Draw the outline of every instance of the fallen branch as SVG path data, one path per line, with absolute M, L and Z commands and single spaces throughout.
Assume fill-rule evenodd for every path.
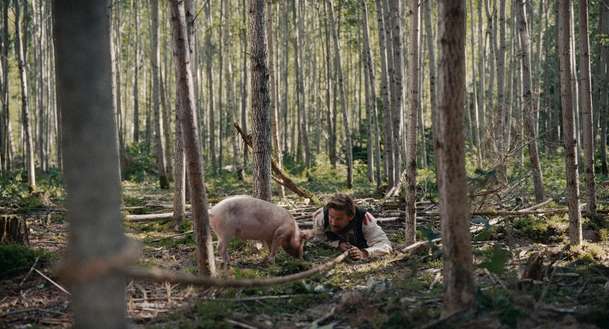
M 125 219 L 133 222 L 138 222 L 151 220 L 160 219 L 166 219 L 173 218 L 173 212 L 168 212 L 170 213 L 147 214 L 137 215 L 127 215 L 126 214 Z M 186 212 L 183 214 L 187 217 L 191 216 L 191 212 Z
M 531 211 L 542 207 L 548 204 L 554 200 L 551 198 L 539 203 L 534 205 L 527 208 L 521 209 L 518 211 Z
M 374 219 L 377 223 L 388 222 L 396 221 L 400 219 L 400 217 L 390 217 L 382 218 L 378 217 Z M 297 221 L 299 228 L 309 228 L 313 227 L 313 221 Z
M 521 211 L 523 210 L 515 211 L 484 211 L 472 212 L 471 215 L 486 216 L 490 217 L 501 216 L 506 216 L 529 215 L 542 215 L 561 214 L 569 212 L 567 208 L 556 208 L 554 209 L 541 210 Z M 426 212 L 418 215 L 425 216 L 440 216 L 440 212 Z M 609 213 L 609 210 L 604 210 L 599 211 L 597 209 L 597 213 Z M 582 215 L 587 215 L 590 214 L 586 211 L 582 210 Z
M 245 323 L 230 319 L 225 319 L 226 322 L 233 325 L 234 326 L 246 329 L 258 329 L 258 328 Z
M 300 280 L 321 272 L 331 269 L 347 257 L 348 253 L 347 250 L 333 260 L 315 267 L 306 271 L 285 276 L 262 279 L 227 279 L 204 276 L 198 276 L 181 272 L 176 272 L 159 268 L 147 268 L 134 266 L 123 269 L 122 272 L 134 279 L 147 280 L 157 282 L 168 282 L 188 284 L 200 286 L 227 287 L 247 288 L 252 287 L 264 287 L 288 283 Z
M 242 302 L 249 301 L 269 300 L 272 299 L 287 299 L 295 297 L 304 296 L 311 296 L 314 294 L 294 294 L 290 295 L 277 295 L 255 296 L 248 296 L 236 298 L 208 298 L 204 297 L 203 300 L 218 301 Z
M 289 189 L 298 195 L 302 197 L 310 199 L 313 203 L 318 205 L 322 203 L 319 200 L 314 194 L 309 191 L 299 187 L 294 182 L 287 174 L 282 171 L 274 159 L 271 159 L 272 169 L 275 176 L 273 178 L 276 182 Z M 245 144 L 249 147 L 253 149 L 252 142 L 250 138 L 243 132 L 238 123 L 234 122 L 234 126 L 241 136 Z
M 34 269 L 35 273 L 36 272 L 41 276 L 59 289 L 63 292 L 69 295 L 71 295 L 69 291 L 68 291 L 60 285 L 50 278 L 35 268 Z

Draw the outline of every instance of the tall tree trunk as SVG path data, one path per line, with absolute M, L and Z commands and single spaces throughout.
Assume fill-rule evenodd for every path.
M 174 62 L 176 73 L 176 87 L 177 95 L 181 95 L 182 99 L 178 102 L 181 106 L 183 136 L 187 167 L 191 191 L 191 205 L 193 220 L 193 226 L 195 234 L 197 247 L 197 261 L 199 272 L 204 275 L 215 275 L 215 262 L 209 220 L 207 194 L 205 189 L 204 174 L 204 169 L 200 152 L 200 146 L 196 121 L 196 107 L 189 46 L 189 40 L 185 15 L 184 2 L 179 0 L 170 0 L 171 12 L 172 34 L 174 42 Z
M 523 109 L 525 121 L 524 123 L 528 141 L 528 148 L 534 186 L 535 192 L 535 198 L 537 203 L 541 203 L 544 199 L 544 194 L 543 181 L 538 152 L 537 141 L 537 135 L 535 127 L 536 109 L 535 110 L 531 92 L 530 50 L 529 45 L 530 38 L 528 30 L 527 17 L 524 3 L 518 1 L 517 11 L 518 27 L 521 49 L 522 93 L 524 109 Z
M 10 171 L 12 156 L 11 147 L 12 141 L 10 131 L 10 117 L 9 108 L 10 96 L 8 78 L 9 68 L 8 63 L 8 59 L 10 44 L 9 44 L 8 9 L 10 1 L 3 1 L 2 10 L 3 23 L 2 34 L 2 54 L 1 58 L 3 82 L 2 99 L 2 112 L 3 114 L 0 128 L 2 129 L 0 144 L 0 150 L 2 153 L 2 169 L 5 171 Z
M 289 56 L 289 10 L 287 1 L 281 1 L 282 11 L 282 16 L 281 14 L 282 21 L 281 26 L 283 39 L 282 44 L 283 48 L 281 65 L 282 95 L 281 99 L 282 101 L 281 110 L 283 118 L 283 153 L 288 153 L 288 136 L 289 138 L 288 129 L 289 125 L 288 118 L 288 105 L 289 83 L 288 78 Z
M 302 142 L 299 146 L 304 153 L 304 158 L 305 166 L 308 167 L 311 165 L 309 144 L 307 126 L 306 103 L 304 88 L 304 65 L 303 56 L 302 52 L 304 35 L 304 14 L 302 11 L 302 0 L 293 0 L 292 3 L 294 20 L 297 28 L 294 40 L 295 58 L 296 84 L 296 101 L 298 110 L 299 128 L 299 138 Z
M 406 204 L 405 237 L 405 242 L 407 245 L 415 242 L 416 238 L 416 189 L 417 149 L 416 140 L 417 124 L 418 120 L 417 115 L 419 110 L 420 104 L 419 75 L 420 71 L 419 62 L 419 31 L 420 13 L 418 0 L 409 0 L 411 23 L 410 32 L 410 43 L 409 47 L 410 51 L 409 58 L 410 90 L 410 104 L 409 121 L 407 127 L 407 148 L 406 171 L 407 185 L 405 198 Z
M 374 134 L 373 136 L 372 113 L 372 109 L 371 109 L 373 101 L 371 98 L 371 91 L 370 80 L 368 66 L 367 57 L 365 53 L 367 50 L 365 46 L 361 49 L 363 54 L 361 56 L 364 63 L 364 84 L 365 102 L 364 104 L 366 112 L 366 122 L 364 123 L 366 132 L 366 144 L 367 156 L 366 160 L 367 168 L 367 178 L 369 183 L 372 183 L 374 180 L 373 173 L 374 169 L 373 164 L 373 157 L 374 151 L 373 144 Z M 360 126 L 363 124 L 360 122 Z
M 591 86 L 590 63 L 589 47 L 588 24 L 588 1 L 584 0 L 579 0 L 580 51 L 581 53 L 579 67 L 580 67 L 581 87 L 580 102 L 582 121 L 586 181 L 588 208 L 589 214 L 596 215 L 596 201 L 594 163 L 594 139 L 592 121 L 592 99 Z
M 218 168 L 216 146 L 216 128 L 214 104 L 214 98 L 215 92 L 213 82 L 213 72 L 212 41 L 211 41 L 213 26 L 213 17 L 211 11 L 211 0 L 205 0 L 204 9 L 206 17 L 205 45 L 206 75 L 206 80 L 208 89 L 209 127 L 208 131 L 209 135 L 209 158 L 211 161 L 212 171 L 216 172 Z
M 539 22 L 536 48 L 532 63 L 533 75 L 532 79 L 533 87 L 533 101 L 537 110 L 539 115 L 545 112 L 547 122 L 547 111 L 542 111 L 541 102 L 541 87 L 542 65 L 546 52 L 545 48 L 542 47 L 545 36 L 547 32 L 546 23 L 547 25 L 546 3 L 544 0 L 540 0 L 537 16 L 539 16 Z M 541 135 L 538 128 L 537 130 L 538 136 Z M 539 119 L 536 125 L 539 126 Z
M 495 84 L 497 44 L 497 40 L 496 18 L 497 14 L 496 5 L 496 0 L 483 0 L 485 4 L 486 15 L 487 19 L 487 29 L 486 33 L 488 38 L 488 52 L 489 60 L 487 61 L 488 65 L 488 79 L 486 104 L 487 112 L 488 132 L 491 137 L 493 142 L 491 145 L 496 155 L 498 152 L 497 143 L 498 141 L 495 135 L 494 119 L 497 115 L 494 105 L 495 101 Z M 499 158 L 498 175 L 501 180 L 505 181 L 505 177 L 501 177 L 501 164 L 503 163 L 503 159 Z
M 377 189 L 379 188 L 382 182 L 381 179 L 381 165 L 380 142 L 381 138 L 377 114 L 377 98 L 375 72 L 372 58 L 369 33 L 368 12 L 366 1 L 362 0 L 361 3 L 363 10 L 363 25 L 364 47 L 364 56 L 366 75 L 368 80 L 367 84 L 370 95 L 369 95 L 366 107 L 370 110 L 367 112 L 368 139 L 369 162 L 372 160 L 372 152 L 374 152 L 375 172 L 375 178 Z
M 609 95 L 606 88 L 601 87 L 609 85 L 609 45 L 602 45 L 600 52 L 600 70 L 599 75 L 600 77 L 597 85 L 601 86 L 599 89 L 599 105 L 601 113 L 600 117 L 601 135 L 600 141 L 601 167 L 601 173 L 606 176 L 609 172 L 609 169 L 607 163 L 607 154 L 606 150 L 607 146 L 607 130 L 609 123 Z M 599 31 L 606 35 L 609 35 L 609 4 L 605 3 L 606 4 L 601 6 L 601 11 L 599 21 Z
M 140 36 L 139 27 L 140 23 L 139 6 L 139 0 L 133 0 L 134 20 L 135 35 L 134 56 L 134 66 L 133 89 L 133 142 L 137 144 L 140 140 L 139 111 L 139 80 L 140 58 Z
M 248 93 L 247 83 L 248 85 L 248 69 L 246 52 L 247 48 L 247 11 L 246 0 L 242 0 L 241 7 L 242 5 L 242 26 L 240 35 L 241 39 L 242 67 L 241 92 L 241 127 L 245 134 L 248 134 L 247 105 Z M 243 142 L 243 163 L 242 165 L 244 169 L 248 166 L 248 148 Z
M 337 160 L 336 151 L 335 117 L 336 108 L 333 101 L 336 96 L 334 92 L 336 83 L 334 79 L 333 80 L 335 70 L 332 65 L 331 58 L 330 40 L 331 36 L 329 24 L 329 20 L 327 6 L 327 2 L 324 1 L 324 34 L 325 46 L 326 90 L 326 99 L 328 139 L 328 155 L 332 167 L 336 169 L 336 164 Z
M 229 125 L 236 119 L 238 114 L 235 99 L 235 80 L 233 76 L 233 57 L 230 48 L 231 31 L 230 26 L 232 9 L 230 0 L 224 2 L 224 12 L 226 28 L 223 33 L 223 38 L 221 41 L 226 52 L 226 59 L 224 75 L 224 80 L 226 84 L 226 94 L 225 113 L 226 121 L 225 125 Z M 240 152 L 238 148 L 238 141 L 235 134 L 226 133 L 230 139 L 230 144 L 232 147 L 232 165 L 236 168 L 239 164 L 239 160 Z
M 15 0 L 15 28 L 16 52 L 16 56 L 18 63 L 21 91 L 22 113 L 22 120 L 25 143 L 24 157 L 26 161 L 26 169 L 28 177 L 28 184 L 30 191 L 34 191 L 36 188 L 35 165 L 34 152 L 31 130 L 31 121 L 29 110 L 28 85 L 27 82 L 27 60 L 25 56 L 25 47 L 28 45 L 23 42 L 21 35 L 20 18 L 20 7 L 19 0 Z
M 397 185 L 400 179 L 401 172 L 402 158 L 399 145 L 401 145 L 400 138 L 400 128 L 403 122 L 402 120 L 403 78 L 402 35 L 402 28 L 400 12 L 400 0 L 389 0 L 389 7 L 391 14 L 391 19 L 393 63 L 394 71 L 393 69 L 392 83 L 393 87 L 391 97 L 393 129 L 394 150 L 394 172 L 395 184 Z
M 267 42 L 265 32 L 265 11 L 264 0 L 252 0 L 249 7 L 250 23 L 250 32 L 251 36 L 250 40 L 251 80 L 251 91 L 252 97 L 251 101 L 252 111 L 253 131 L 252 135 L 253 151 L 253 188 L 254 196 L 260 199 L 270 201 L 272 197 L 271 180 L 271 139 L 270 104 L 267 59 Z
M 74 282 L 70 287 L 75 328 L 128 328 L 125 300 L 126 279 L 117 272 L 98 273 L 89 277 L 82 277 L 77 273 L 92 269 L 98 261 L 107 262 L 116 259 L 135 261 L 136 256 L 130 253 L 121 223 L 120 204 L 120 181 L 117 143 L 113 116 L 108 1 L 53 1 L 53 5 L 58 99 L 61 111 L 62 138 L 65 160 L 65 178 L 70 234 L 68 251 L 65 257 L 66 271 L 81 279 Z
M 506 110 L 504 89 L 505 81 L 505 51 L 506 47 L 505 16 L 505 4 L 506 0 L 499 0 L 499 17 L 498 21 L 499 29 L 499 43 L 496 56 L 497 60 L 497 99 L 496 120 L 495 122 L 496 126 L 495 131 L 499 155 L 503 158 L 507 156 L 507 148 L 504 140 L 506 125 Z M 503 181 L 507 181 L 507 169 L 504 161 L 500 161 L 498 168 L 498 175 Z
M 282 166 L 282 151 L 280 146 L 279 131 L 280 127 L 279 122 L 279 102 L 277 82 L 276 76 L 278 76 L 278 72 L 275 71 L 276 65 L 274 53 L 275 51 L 274 47 L 273 16 L 273 2 L 268 0 L 267 1 L 267 6 L 268 10 L 267 17 L 267 24 L 268 28 L 267 32 L 268 48 L 268 52 L 269 81 L 272 91 L 271 106 L 272 144 L 273 156 L 280 169 Z M 281 196 L 285 198 L 285 187 L 282 185 L 279 186 Z
M 159 11 L 158 0 L 150 0 L 151 22 L 151 41 L 150 43 L 151 51 L 152 89 L 152 110 L 154 114 L 155 136 L 155 145 L 157 160 L 157 168 L 159 172 L 159 185 L 161 189 L 169 189 L 169 183 L 166 170 L 167 168 L 165 149 L 163 141 L 163 123 L 161 115 L 160 97 L 159 70 L 160 51 L 159 48 Z
M 577 145 L 574 124 L 573 92 L 571 75 L 572 71 L 571 63 L 571 28 L 570 1 L 566 0 L 559 0 L 558 7 L 558 44 L 560 71 L 561 102 L 565 149 L 565 157 L 567 188 L 567 193 L 569 212 L 569 236 L 571 245 L 579 245 L 582 241 L 581 215 L 579 207 L 579 189 L 577 151 Z
M 425 1 L 424 6 L 424 20 L 428 53 L 429 77 L 429 88 L 431 112 L 432 130 L 432 136 L 433 144 L 435 145 L 437 138 L 437 128 L 436 130 L 437 122 L 436 87 L 436 71 L 435 50 L 436 46 L 434 40 L 432 25 L 432 14 L 431 1 Z M 475 75 L 472 75 L 472 79 L 475 79 Z M 473 41 L 473 32 L 471 37 Z M 479 134 L 476 140 L 479 140 Z M 472 25 L 472 33 L 473 31 L 473 23 Z M 478 129 L 476 129 L 476 133 L 478 133 Z M 473 47 L 472 49 L 472 55 L 473 53 Z M 473 71 L 473 64 L 472 69 Z
M 218 134 L 218 157 L 217 161 L 218 165 L 218 170 L 222 170 L 223 166 L 224 152 L 224 135 L 225 125 L 224 118 L 227 112 L 224 97 L 224 83 L 225 69 L 226 65 L 224 59 L 224 50 L 225 46 L 223 42 L 226 28 L 226 13 L 227 1 L 220 1 L 220 17 L 218 45 L 218 55 L 219 67 L 218 84 L 217 95 L 218 93 L 217 105 L 219 125 Z
M 167 71 L 167 68 L 159 70 L 161 73 L 159 77 L 160 92 L 161 106 L 161 117 L 158 119 L 162 120 L 163 134 L 163 147 L 165 151 L 166 167 L 165 171 L 169 182 L 173 180 L 173 171 L 171 159 L 173 158 L 172 146 L 170 143 L 171 137 L 170 112 L 168 103 L 167 98 L 167 90 L 166 82 L 163 75 L 162 71 Z M 163 65 L 167 67 L 169 65 Z M 163 47 L 166 48 L 167 46 Z
M 112 31 L 111 34 L 112 39 L 111 43 L 113 71 L 114 84 L 113 87 L 114 96 L 116 129 L 118 138 L 117 137 L 119 152 L 119 168 L 122 172 L 122 167 L 124 167 L 125 152 L 124 147 L 123 132 L 123 120 L 121 94 L 121 72 L 120 68 L 121 54 L 120 16 L 120 6 L 113 6 L 114 13 L 111 20 Z
M 184 107 L 181 103 L 188 95 L 181 94 L 182 90 L 176 84 L 176 111 L 175 116 L 176 120 L 175 129 L 175 140 L 174 187 L 173 211 L 174 227 L 174 231 L 179 231 L 185 215 L 186 191 L 186 168 L 185 164 L 186 156 L 184 149 L 184 139 L 182 122 L 184 121 Z M 194 46 L 195 37 L 194 22 L 195 16 L 193 0 L 185 0 L 185 16 L 187 28 L 188 46 L 188 51 L 191 59 L 194 55 Z M 178 47 L 174 43 L 173 47 Z
M 465 1 L 445 1 L 439 1 L 438 32 L 440 47 L 438 90 L 438 141 L 435 146 L 438 158 L 438 175 L 440 198 L 440 212 L 443 243 L 444 277 L 444 317 L 472 307 L 474 301 L 474 287 L 471 239 L 469 231 L 469 204 L 465 168 L 464 128 L 465 64 L 465 30 L 466 26 Z
M 387 178 L 390 186 L 394 186 L 393 165 L 393 145 L 392 120 L 389 90 L 388 65 L 388 54 L 385 27 L 385 18 L 383 10 L 382 0 L 376 0 L 377 23 L 378 29 L 379 51 L 379 61 L 381 68 L 381 73 L 380 86 L 382 98 L 382 103 L 384 142 L 384 174 Z
M 488 150 L 488 146 L 489 138 L 487 134 L 486 121 L 486 108 L 485 104 L 486 100 L 486 86 L 485 77 L 486 57 L 484 43 L 484 36 L 482 28 L 483 27 L 482 4 L 483 1 L 477 1 L 477 7 L 478 27 L 477 31 L 478 37 L 478 47 L 479 51 L 478 60 L 478 72 L 479 78 L 477 92 L 477 98 L 479 121 L 481 152 L 483 160 L 484 159 Z
M 352 147 L 351 132 L 349 126 L 349 119 L 345 89 L 345 84 L 341 62 L 341 57 L 338 33 L 337 30 L 337 26 L 335 23 L 335 15 L 332 0 L 327 0 L 328 9 L 330 22 L 329 23 L 334 43 L 335 61 L 335 67 L 337 71 L 337 81 L 339 90 L 343 121 L 345 137 L 345 145 L 344 143 L 347 168 L 347 187 L 351 188 L 353 184 L 353 170 Z
M 572 90 L 573 100 L 574 124 L 575 136 L 577 140 L 583 140 L 581 133 L 580 114 L 579 106 L 580 102 L 580 88 L 579 81 L 577 75 L 575 31 L 575 23 L 574 9 L 573 2 L 570 2 L 570 18 L 571 22 L 570 33 L 571 37 L 570 41 L 571 71 L 570 75 Z M 582 151 L 582 142 L 576 143 L 577 149 L 577 158 L 581 157 Z
M 45 145 L 45 140 L 49 137 L 46 131 L 46 127 L 48 116 L 47 107 L 46 109 L 45 81 L 44 66 L 45 62 L 43 49 L 46 49 L 46 38 L 44 35 L 44 20 L 43 16 L 44 4 L 42 1 L 38 1 L 35 8 L 33 3 L 35 21 L 37 26 L 37 47 L 36 51 L 37 63 L 37 76 L 38 124 L 38 155 L 39 161 L 42 171 L 46 173 L 48 169 L 48 163 Z

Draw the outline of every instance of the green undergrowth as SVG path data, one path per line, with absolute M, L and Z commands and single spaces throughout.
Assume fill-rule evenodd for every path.
M 539 218 L 534 216 L 529 216 L 517 218 L 512 222 L 513 233 L 517 236 L 525 238 L 535 242 L 544 243 L 546 244 L 563 242 L 567 237 L 568 223 L 564 215 L 551 215 L 553 216 Z
M 42 250 L 35 249 L 25 246 L 12 244 L 10 245 L 0 245 L 0 279 L 6 279 L 27 272 L 38 258 L 38 262 L 39 266 L 48 263 L 51 258 L 51 254 Z
M 41 209 L 52 207 L 62 203 L 64 199 L 63 184 L 60 170 L 53 168 L 45 173 L 37 173 L 36 190 L 32 192 L 28 186 L 27 172 L 23 170 L 18 170 L 0 175 L 0 207 L 13 208 L 18 213 L 29 213 Z

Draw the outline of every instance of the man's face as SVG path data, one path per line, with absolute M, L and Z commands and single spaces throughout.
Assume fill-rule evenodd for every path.
M 330 208 L 328 214 L 330 227 L 333 232 L 337 233 L 342 231 L 350 222 L 353 218 L 353 216 L 349 216 L 345 211 Z

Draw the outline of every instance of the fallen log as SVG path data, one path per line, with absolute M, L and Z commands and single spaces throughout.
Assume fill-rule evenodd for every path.
M 345 259 L 348 255 L 348 250 L 341 254 L 331 261 L 319 265 L 306 271 L 279 277 L 274 277 L 263 279 L 233 279 L 202 276 L 198 276 L 181 272 L 176 272 L 159 268 L 147 268 L 136 266 L 128 267 L 121 270 L 124 274 L 134 279 L 146 280 L 160 283 L 167 282 L 188 284 L 200 286 L 215 287 L 234 287 L 238 288 L 259 287 L 265 287 L 287 283 L 301 280 L 318 273 L 323 272 L 332 268 Z
M 391 217 L 381 218 L 377 217 L 376 220 L 377 223 L 389 222 L 396 221 L 400 219 L 400 217 Z M 297 221 L 299 228 L 312 228 L 313 226 L 313 221 Z
M 162 219 L 166 219 L 173 218 L 173 212 L 168 213 L 147 214 L 137 215 L 127 215 L 126 214 L 125 219 L 130 221 L 133 222 L 138 222 L 151 220 Z M 185 216 L 187 217 L 191 216 L 191 212 L 185 212 Z
M 298 186 L 287 174 L 282 171 L 276 162 L 275 159 L 271 159 L 272 168 L 272 172 L 274 173 L 273 179 L 278 183 L 292 191 L 298 195 L 302 197 L 310 199 L 313 203 L 318 205 L 321 204 L 320 200 L 311 192 Z M 234 122 L 234 126 L 241 136 L 244 142 L 248 147 L 253 148 L 251 139 L 243 132 L 238 123 Z

